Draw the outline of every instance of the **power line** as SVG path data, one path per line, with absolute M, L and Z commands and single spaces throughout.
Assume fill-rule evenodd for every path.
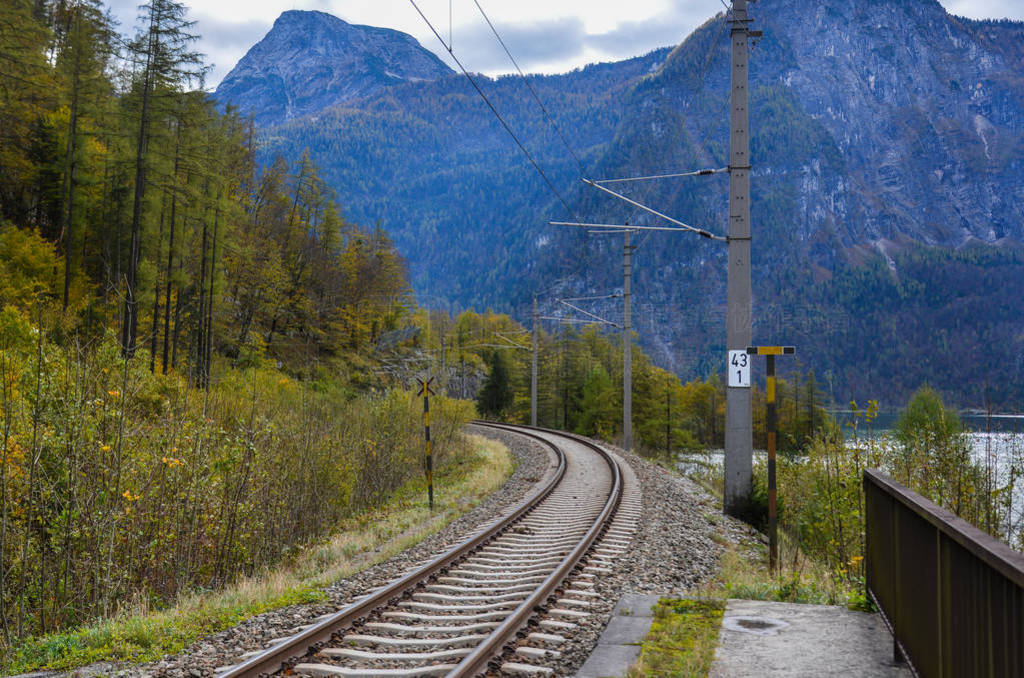
M 463 73 L 523 153 L 528 159 L 532 165 L 567 211 L 578 222 L 580 220 L 533 157 L 494 106 L 468 71 L 450 48 L 445 43 L 438 31 L 425 15 L 414 0 L 409 0 L 433 33 L 445 48 Z
M 597 180 L 593 183 L 601 184 L 618 183 L 673 178 L 710 175 L 727 172 L 728 167 L 715 169 L 703 169 L 689 172 L 632 177 L 615 179 Z
M 726 241 L 727 238 L 715 235 L 705 230 L 694 227 L 668 216 L 661 212 L 640 203 L 590 180 L 584 178 L 584 182 L 598 189 L 622 200 L 636 207 L 668 221 L 679 227 L 679 230 L 684 230 L 689 231 L 706 238 L 715 240 Z M 636 227 L 651 230 L 652 227 Z
M 622 296 L 620 293 L 613 293 L 608 295 L 595 296 L 579 297 L 573 297 L 563 298 L 558 301 L 582 301 L 603 300 L 607 299 L 618 298 Z
M 682 113 L 685 128 L 685 121 L 689 116 L 689 112 L 697 98 L 698 94 L 702 91 L 710 65 L 713 60 L 715 50 L 724 34 L 728 16 L 726 14 L 720 24 L 718 33 L 710 44 L 698 77 L 697 85 L 694 89 L 689 100 Z M 707 134 L 695 154 L 695 162 L 699 162 L 699 157 L 703 153 L 703 149 L 710 137 L 711 131 L 716 128 L 713 123 Z M 650 234 L 645 233 L 639 243 L 634 247 L 638 250 L 645 245 Z M 715 121 L 724 113 L 725 105 L 716 115 Z M 639 180 L 653 179 L 659 177 L 654 176 L 632 179 Z M 725 5 L 724 0 L 720 0 L 728 13 L 729 7 Z M 615 181 L 630 181 L 630 179 L 612 180 Z M 611 183 L 607 180 L 599 183 Z M 725 104 L 729 102 L 727 96 Z
M 499 42 L 520 76 L 529 89 L 533 97 L 556 132 L 564 145 L 577 164 L 581 175 L 585 174 L 584 168 L 580 159 L 569 144 L 566 139 L 539 97 L 536 91 L 522 70 L 506 44 L 482 7 L 478 0 L 473 0 L 478 9 Z

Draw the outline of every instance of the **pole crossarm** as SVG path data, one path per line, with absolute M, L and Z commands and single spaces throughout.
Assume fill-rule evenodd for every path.
M 614 325 L 615 324 L 595 314 L 580 308 L 570 303 L 563 299 L 557 299 L 558 302 L 575 311 L 583 314 L 598 321 Z
M 593 181 L 596 184 L 604 184 L 654 180 L 662 179 L 711 175 L 728 172 L 729 167 L 713 169 L 702 169 L 689 172 L 664 174 L 634 177 L 598 180 Z
M 683 222 L 668 216 L 643 204 L 633 200 L 594 181 L 584 178 L 583 181 L 587 184 L 622 200 L 636 207 L 668 221 L 680 227 L 673 230 L 684 230 L 692 232 L 705 238 L 726 242 L 729 240 L 725 237 L 715 235 L 708 231 L 691 226 Z
M 584 301 L 601 300 L 618 298 L 622 296 L 620 293 L 613 293 L 613 294 L 598 296 L 579 297 L 571 298 L 562 298 L 558 301 L 568 302 L 575 301 Z
M 609 325 L 618 328 L 622 326 L 611 321 L 601 320 L 580 319 L 574 318 L 569 318 L 553 316 L 538 316 L 538 320 L 545 320 L 556 321 L 568 324 L 600 324 Z
M 640 230 L 655 231 L 684 232 L 686 229 L 675 227 L 645 226 L 587 223 L 554 221 L 550 221 L 548 225 L 559 226 L 569 226 L 600 229 L 605 229 L 610 233 L 619 233 L 629 231 L 642 231 Z M 725 240 L 718 236 L 711 236 L 712 239 Z
M 510 337 L 506 336 L 499 332 L 495 332 L 496 336 L 514 346 L 526 350 L 530 350 L 530 348 L 522 345 L 517 342 Z

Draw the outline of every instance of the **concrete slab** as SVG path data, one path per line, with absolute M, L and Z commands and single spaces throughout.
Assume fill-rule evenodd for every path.
M 599 644 L 609 644 L 630 645 L 642 642 L 651 628 L 652 620 L 651 616 L 613 616 L 599 639 Z
M 623 595 L 618 602 L 613 610 L 613 615 L 633 616 L 642 617 L 653 617 L 653 608 L 662 597 L 658 595 L 650 594 L 629 593 Z
M 641 649 L 640 645 L 607 645 L 599 644 L 591 654 L 587 661 L 577 674 L 575 678 L 621 678 L 638 659 Z
M 653 607 L 662 596 L 642 594 L 624 594 L 613 609 L 613 614 L 602 634 L 595 649 L 576 675 L 576 678 L 620 678 L 625 675 L 639 657 L 642 642 L 648 633 L 653 622 Z
M 807 605 L 761 601 L 729 600 L 725 611 L 717 649 L 709 678 L 739 678 L 747 676 L 762 678 L 818 678 L 824 676 L 848 676 L 862 678 L 909 678 L 912 673 L 904 666 L 892 664 L 892 638 L 878 615 L 852 611 L 838 606 Z

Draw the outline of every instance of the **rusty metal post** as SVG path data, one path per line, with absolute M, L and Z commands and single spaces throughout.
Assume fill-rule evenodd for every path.
M 769 543 L 769 572 L 776 572 L 778 568 L 777 505 L 776 464 L 776 404 L 775 355 L 768 355 L 766 362 L 767 369 L 766 384 L 766 428 L 768 463 Z
M 766 355 L 766 437 L 767 441 L 769 536 L 769 572 L 776 572 L 778 568 L 778 526 L 776 464 L 777 421 L 776 396 L 775 357 L 779 355 L 791 355 L 795 353 L 795 348 L 791 346 L 747 346 L 746 351 L 747 355 Z
M 531 330 L 532 338 L 531 365 L 531 404 L 530 425 L 536 427 L 537 423 L 538 374 L 538 322 L 537 295 L 533 295 L 533 303 L 532 326 Z

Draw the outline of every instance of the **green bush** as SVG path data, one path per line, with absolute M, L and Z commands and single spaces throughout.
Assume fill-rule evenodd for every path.
M 52 631 L 113 614 L 125 606 L 162 607 L 184 592 L 214 588 L 278 562 L 330 534 L 342 520 L 360 510 L 382 504 L 398 488 L 423 473 L 422 400 L 401 389 L 361 396 L 297 381 L 271 368 L 227 370 L 215 376 L 209 393 L 189 387 L 184 376 L 151 374 L 146 351 L 126 362 L 115 340 L 105 340 L 95 350 L 51 343 L 15 311 L 2 310 L 0 324 L 5 330 L 0 348 L 0 474 L 0 560 L 3 566 L 0 612 L 14 636 Z M 459 428 L 474 416 L 471 403 L 433 398 L 432 436 L 436 467 L 442 466 L 459 445 Z

